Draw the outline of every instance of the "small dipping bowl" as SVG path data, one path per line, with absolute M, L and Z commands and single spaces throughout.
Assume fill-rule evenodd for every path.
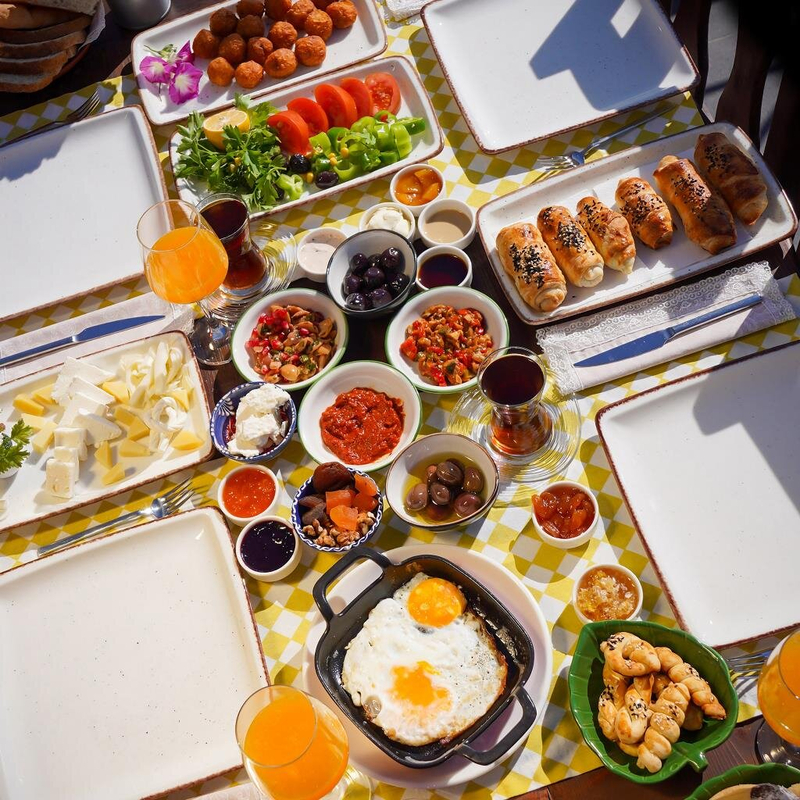
M 417 235 L 417 221 L 415 217 L 408 206 L 393 202 L 386 202 L 377 204 L 363 213 L 359 223 L 359 231 L 372 230 L 394 230 L 412 242 Z M 407 232 L 387 227 L 379 222 L 377 218 L 386 211 L 390 211 L 402 215 L 403 219 L 408 223 L 408 230 Z
M 419 234 L 426 246 L 449 245 L 456 248 L 464 249 L 472 242 L 476 231 L 476 215 L 474 210 L 464 202 L 456 199 L 442 198 L 433 201 L 422 207 L 418 222 Z
M 267 467 L 257 464 L 236 467 L 224 477 L 220 483 L 217 496 L 218 505 L 229 521 L 238 526 L 244 526 L 259 517 L 271 514 L 279 504 L 281 485 L 280 481 L 274 473 Z M 266 474 L 272 480 L 274 488 L 274 494 L 271 502 L 251 515 L 243 516 L 234 513 L 225 501 L 225 491 L 232 479 L 235 483 L 246 477 L 248 471 L 255 471 Z
M 284 579 L 298 566 L 302 552 L 301 543 L 290 522 L 278 516 L 262 515 L 252 521 L 244 527 L 237 538 L 235 550 L 237 559 L 242 569 L 255 579 L 264 582 L 272 582 Z
M 641 583 L 636 575 L 630 570 L 623 566 L 616 564 L 607 563 L 593 565 L 580 573 L 574 583 L 572 595 L 572 600 L 576 613 L 582 624 L 587 624 L 594 621 L 588 618 L 580 609 L 578 602 L 578 594 L 579 588 L 585 576 L 594 570 L 603 569 L 614 571 L 618 571 L 630 578 L 638 593 L 637 603 L 633 612 L 627 619 L 634 619 L 638 617 L 641 611 L 643 600 L 643 589 Z
M 423 291 L 446 286 L 470 287 L 473 275 L 471 259 L 464 251 L 449 245 L 437 245 L 425 251 L 418 257 L 415 285 Z
M 398 171 L 391 180 L 390 187 L 390 195 L 393 202 L 398 204 L 405 208 L 409 209 L 414 217 L 419 217 L 425 207 L 440 197 L 445 190 L 445 184 L 444 177 L 440 170 L 427 163 L 419 163 L 410 165 Z M 415 205 L 403 203 L 397 193 L 400 182 L 409 175 L 424 169 L 432 170 L 437 176 L 440 184 L 440 189 L 436 196 L 426 203 Z
M 325 282 L 328 263 L 335 249 L 346 239 L 346 235 L 340 230 L 332 227 L 322 227 L 308 230 L 300 240 L 297 253 L 297 261 L 299 269 L 303 276 L 315 282 Z
M 555 537 L 545 531 L 538 520 L 534 507 L 531 511 L 533 524 L 540 538 L 546 543 L 561 549 L 571 549 L 585 544 L 592 536 L 597 526 L 599 515 L 599 508 L 596 498 L 591 490 L 579 483 L 567 480 L 560 480 L 547 485 L 541 493 L 560 487 L 569 487 L 579 490 L 589 497 L 594 511 L 593 521 L 585 531 L 577 536 L 570 538 L 561 538 Z

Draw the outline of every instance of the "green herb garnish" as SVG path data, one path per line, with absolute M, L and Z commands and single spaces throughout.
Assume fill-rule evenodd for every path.
M 23 420 L 19 420 L 13 424 L 10 435 L 5 433 L 5 425 L 0 422 L 0 473 L 21 467 L 30 452 L 27 448 L 34 433 L 33 429 L 25 424 Z

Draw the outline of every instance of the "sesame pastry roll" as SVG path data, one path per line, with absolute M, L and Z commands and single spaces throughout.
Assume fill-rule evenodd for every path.
M 578 201 L 578 222 L 588 234 L 596 248 L 603 258 L 606 267 L 627 274 L 633 270 L 636 254 L 635 243 L 627 220 L 618 212 L 611 209 L 595 197 L 587 196 Z
M 580 287 L 591 287 L 597 285 L 603 278 L 603 259 L 582 227 L 563 206 L 548 206 L 539 212 L 537 225 L 545 242 L 552 252 L 557 264 L 571 283 Z
M 674 224 L 669 209 L 664 201 L 646 180 L 635 176 L 621 179 L 616 190 L 615 197 L 622 213 L 627 220 L 633 232 L 644 244 L 653 249 L 659 249 L 671 243 L 674 230 Z

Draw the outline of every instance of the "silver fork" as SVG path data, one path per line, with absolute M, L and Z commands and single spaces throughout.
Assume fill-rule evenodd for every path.
M 541 156 L 534 165 L 534 169 L 541 169 L 547 172 L 583 166 L 589 153 L 609 141 L 638 128 L 665 113 L 668 109 L 660 108 L 640 119 L 610 134 L 594 139 L 585 148 L 569 153 L 556 156 Z
M 762 668 L 769 656 L 772 650 L 768 648 L 751 654 L 746 654 L 725 658 L 729 667 L 732 681 L 737 684 L 749 679 L 757 677 L 760 673 Z
M 79 107 L 60 120 L 56 120 L 34 129 L 1 144 L 0 148 L 10 144 L 39 134 L 46 131 L 54 129 L 82 120 L 91 115 L 100 107 L 102 103 L 96 89 L 91 96 Z
M 191 478 L 187 478 L 160 497 L 154 499 L 148 507 L 125 514 L 117 518 L 94 526 L 48 545 L 37 548 L 37 556 L 42 556 L 63 549 L 86 539 L 120 526 L 127 525 L 141 519 L 150 519 L 157 520 L 174 514 L 193 494 L 193 490 Z

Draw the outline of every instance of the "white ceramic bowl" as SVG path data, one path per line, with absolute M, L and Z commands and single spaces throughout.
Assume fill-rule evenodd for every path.
M 374 214 L 380 209 L 386 208 L 396 210 L 403 215 L 410 225 L 409 233 L 403 235 L 412 242 L 417 237 L 417 221 L 409 206 L 394 202 L 384 202 L 376 205 L 368 209 L 362 214 L 359 225 L 359 231 L 378 229 L 380 228 L 369 228 L 368 225 Z
M 393 177 L 390 184 L 390 194 L 392 201 L 410 210 L 414 217 L 419 217 L 424 208 L 444 196 L 446 192 L 446 186 L 443 173 L 437 168 L 427 163 L 420 163 L 410 165 L 398 171 Z M 441 183 L 441 189 L 437 197 L 433 200 L 426 204 L 414 206 L 408 205 L 400 201 L 396 193 L 396 189 L 400 179 L 405 175 L 419 170 L 424 168 L 430 169 L 437 174 Z
M 429 247 L 445 244 L 461 249 L 466 248 L 473 240 L 476 230 L 476 215 L 475 210 L 461 200 L 446 198 L 442 198 L 433 201 L 423 206 L 418 221 L 419 234 L 423 242 Z M 427 224 L 432 216 L 438 212 L 448 210 L 456 211 L 465 216 L 470 223 L 467 233 L 457 240 L 444 242 L 431 237 L 426 229 Z
M 572 600 L 574 608 L 578 617 L 583 624 L 587 624 L 593 622 L 583 614 L 580 609 L 578 603 L 578 591 L 581 581 L 587 573 L 595 569 L 601 568 L 605 568 L 619 571 L 631 578 L 638 592 L 638 601 L 633 613 L 628 619 L 634 619 L 638 617 L 641 611 L 643 600 L 643 591 L 641 583 L 636 575 L 630 570 L 625 567 L 618 564 L 606 563 L 602 564 L 596 564 L 582 571 L 575 580 L 572 593 Z
M 328 363 L 318 372 L 306 380 L 291 384 L 282 383 L 276 384 L 288 392 L 306 388 L 330 371 L 341 361 L 347 345 L 349 329 L 345 315 L 330 298 L 321 292 L 310 289 L 297 288 L 280 291 L 261 298 L 248 308 L 237 324 L 231 338 L 232 359 L 236 369 L 245 381 L 263 381 L 263 376 L 256 372 L 251 356 L 246 346 L 260 315 L 272 305 L 284 306 L 291 304 L 319 312 L 325 317 L 333 319 L 337 326 L 336 349 Z
M 428 308 L 436 304 L 444 303 L 457 308 L 472 308 L 480 312 L 486 321 L 487 329 L 493 340 L 493 349 L 505 348 L 509 342 L 509 329 L 507 319 L 498 305 L 487 296 L 473 289 L 465 287 L 441 287 L 420 293 L 407 302 L 395 315 L 386 331 L 385 342 L 385 350 L 389 362 L 404 375 L 421 391 L 442 394 L 461 392 L 476 385 L 477 377 L 458 385 L 441 387 L 429 382 L 421 376 L 415 363 L 406 358 L 400 351 L 400 346 L 406 337 L 406 328 Z
M 278 516 L 270 515 L 261 515 L 250 522 L 242 529 L 236 541 L 235 551 L 238 562 L 242 569 L 257 580 L 264 582 L 273 582 L 282 580 L 292 573 L 299 563 L 302 555 L 302 544 L 290 521 Z M 248 567 L 241 555 L 241 547 L 245 536 L 255 525 L 268 521 L 279 522 L 287 526 L 294 538 L 294 551 L 289 561 L 279 569 L 269 572 L 259 572 Z
M 484 447 L 466 436 L 450 433 L 435 433 L 423 437 L 415 441 L 398 454 L 387 474 L 384 491 L 385 498 L 396 515 L 411 526 L 433 531 L 441 531 L 467 525 L 486 515 L 496 499 L 499 489 L 499 475 L 496 464 Z M 405 508 L 405 499 L 408 487 L 408 475 L 420 466 L 438 462 L 445 456 L 460 456 L 472 462 L 482 474 L 485 482 L 482 494 L 485 499 L 484 505 L 470 516 L 442 522 L 427 522 L 419 516 L 411 515 Z
M 321 268 L 316 269 L 309 261 L 309 250 L 316 244 L 325 244 L 332 245 L 333 249 L 339 246 L 346 238 L 346 234 L 337 228 L 329 227 L 321 227 L 309 230 L 302 237 L 298 245 L 297 256 L 297 262 L 300 273 L 305 277 L 316 282 L 324 283 L 326 275 L 329 257 L 321 261 Z
M 457 286 L 462 287 L 467 287 L 471 286 L 473 276 L 471 259 L 464 251 L 456 247 L 449 245 L 438 245 L 429 248 L 418 257 L 418 261 L 417 276 L 415 282 L 418 288 L 424 291 L 430 291 L 432 288 L 423 284 L 420 279 L 420 275 L 423 265 L 429 260 L 438 255 L 452 255 L 458 257 L 466 264 L 467 270 L 465 277 Z M 445 288 L 443 287 L 432 287 L 435 288 Z
M 318 463 L 341 460 L 327 448 L 322 439 L 319 421 L 324 410 L 333 405 L 338 395 L 356 388 L 370 388 L 377 392 L 382 392 L 403 402 L 404 416 L 403 432 L 397 445 L 390 453 L 369 464 L 353 464 L 342 462 L 345 466 L 369 472 L 380 469 L 391 463 L 399 452 L 415 439 L 421 425 L 422 407 L 418 393 L 409 379 L 397 370 L 383 363 L 371 361 L 356 361 L 339 366 L 314 385 L 306 394 L 302 402 L 298 418 L 298 433 L 307 453 Z
M 549 534 L 543 529 L 536 516 L 535 510 L 532 508 L 531 512 L 533 524 L 541 539 L 548 544 L 561 549 L 571 549 L 585 544 L 592 536 L 597 528 L 599 516 L 599 507 L 594 493 L 587 487 L 579 483 L 568 480 L 560 480 L 549 484 L 540 491 L 544 492 L 553 488 L 565 486 L 578 489 L 589 497 L 594 510 L 594 518 L 588 529 L 578 536 L 566 539 L 557 538 Z
M 246 525 L 255 519 L 262 516 L 271 514 L 279 504 L 282 487 L 280 481 L 276 475 L 268 468 L 259 464 L 247 464 L 234 469 L 225 476 L 220 483 L 217 495 L 218 505 L 228 520 L 238 526 L 242 526 Z M 229 479 L 234 475 L 246 469 L 254 469 L 268 474 L 273 480 L 275 487 L 275 495 L 272 502 L 264 509 L 255 515 L 247 517 L 241 517 L 232 513 L 225 504 L 223 497 L 224 489 Z
M 410 292 L 416 277 L 417 256 L 415 250 L 408 239 L 392 231 L 377 229 L 363 231 L 350 236 L 336 249 L 329 263 L 326 279 L 328 292 L 334 302 L 345 314 L 357 318 L 368 319 L 384 316 L 403 304 Z M 343 290 L 343 283 L 350 267 L 350 259 L 359 252 L 367 256 L 380 254 L 390 247 L 395 247 L 401 252 L 404 261 L 403 272 L 409 279 L 409 283 L 402 292 L 389 303 L 378 308 L 362 310 L 348 309 L 345 304 L 346 296 Z

